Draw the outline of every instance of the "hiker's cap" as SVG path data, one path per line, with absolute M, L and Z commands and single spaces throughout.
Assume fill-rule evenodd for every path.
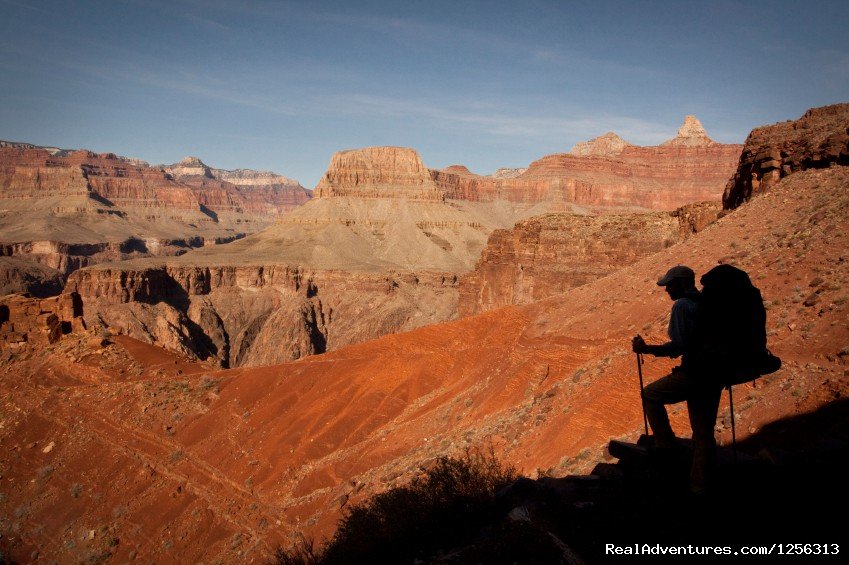
M 695 274 L 693 270 L 686 266 L 678 265 L 671 268 L 662 278 L 657 281 L 657 286 L 665 286 L 675 279 L 695 279 Z

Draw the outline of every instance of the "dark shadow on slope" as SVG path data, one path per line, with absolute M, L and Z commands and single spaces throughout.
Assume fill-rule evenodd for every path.
M 509 563 L 756 562 L 784 560 L 808 563 L 846 563 L 849 549 L 845 544 L 845 511 L 849 499 L 844 483 L 849 456 L 849 400 L 837 400 L 812 413 L 779 420 L 738 444 L 737 462 L 730 448 L 720 449 L 717 486 L 709 496 L 696 498 L 688 493 L 688 461 L 683 459 L 676 465 L 659 467 L 640 449 L 622 452 L 617 463 L 599 463 L 590 475 L 516 480 L 489 498 L 466 501 L 478 507 L 476 523 L 458 536 L 429 538 L 417 519 L 430 487 L 412 497 L 410 492 L 394 488 L 351 510 L 332 542 L 320 551 L 278 553 L 278 563 L 312 563 L 351 562 L 374 562 L 379 557 L 398 563 Z M 742 555 L 743 547 L 759 546 L 774 552 L 768 557 Z M 634 546 L 653 552 L 647 555 L 615 554 L 609 550 L 633 551 Z M 348 529 L 352 515 L 357 517 L 358 536 Z M 375 545 L 370 531 L 388 534 Z M 729 555 L 704 556 L 704 551 L 730 551 Z M 662 548 L 676 547 L 677 554 L 658 555 Z M 390 501 L 394 502 L 392 515 L 383 510 Z M 396 549 L 389 555 L 380 553 L 392 544 Z M 683 555 L 681 551 L 701 551 L 702 555 Z
M 773 549 L 772 559 L 780 558 L 776 551 L 789 551 L 772 544 L 839 544 L 845 537 L 845 520 L 841 519 L 849 502 L 845 481 L 849 459 L 849 399 L 832 402 L 814 412 L 776 421 L 739 444 L 736 463 L 730 447 L 720 449 L 716 486 L 709 496 L 695 497 L 687 491 L 689 462 L 681 461 L 677 468 L 657 468 L 649 457 L 624 457 L 615 464 L 599 464 L 590 476 L 530 481 L 523 487 L 518 483 L 513 488 L 530 488 L 534 494 L 523 502 L 508 491 L 503 501 L 504 508 L 524 506 L 539 526 L 559 537 L 588 563 L 633 561 L 656 562 L 663 559 L 705 561 L 707 557 L 607 555 L 607 543 L 624 548 L 640 544 L 671 546 L 729 546 L 732 552 L 753 544 Z M 805 563 L 847 563 L 847 547 L 841 547 L 842 555 L 797 554 Z M 721 559 L 748 561 L 757 558 L 732 554 Z

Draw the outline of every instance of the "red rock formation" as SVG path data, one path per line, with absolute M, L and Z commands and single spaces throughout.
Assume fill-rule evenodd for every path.
M 677 243 L 716 219 L 720 207 L 719 203 L 700 203 L 671 212 L 594 216 L 581 216 L 563 213 L 543 215 L 519 222 L 511 230 L 497 230 L 493 232 L 474 270 L 460 277 L 458 314 L 462 317 L 509 305 L 534 302 L 609 275 L 617 270 Z
M 0 343 L 5 348 L 16 350 L 27 346 L 38 347 L 57 342 L 63 335 L 72 331 L 83 332 L 86 327 L 82 319 L 82 305 L 79 295 L 69 293 L 63 295 L 42 299 L 16 294 L 0 297 Z
M 268 171 L 256 171 L 247 169 L 227 170 L 208 167 L 198 157 L 188 157 L 164 169 L 176 179 L 196 188 L 195 192 L 201 204 L 217 211 L 225 209 L 275 217 L 307 202 L 311 197 L 311 192 L 302 187 L 297 181 Z
M 26 255 L 29 259 L 58 270 L 65 274 L 86 265 L 144 255 L 171 255 L 183 253 L 189 248 L 231 241 L 244 236 L 245 232 L 257 231 L 308 198 L 308 192 L 291 186 L 279 186 L 280 177 L 267 177 L 264 173 L 232 172 L 236 177 L 244 176 L 249 186 L 241 187 L 226 181 L 203 177 L 195 186 L 176 181 L 166 171 L 110 154 L 97 154 L 87 151 L 52 151 L 23 144 L 5 143 L 0 152 L 0 255 Z
M 281 265 L 208 267 L 169 265 L 137 269 L 105 266 L 77 271 L 70 276 L 65 291 L 79 293 L 85 306 L 84 313 L 88 324 L 159 345 L 192 358 L 212 361 L 223 367 L 277 363 L 327 351 L 450 318 L 456 310 L 456 275 L 443 273 L 363 272 L 327 271 Z
M 697 119 L 688 116 L 677 137 L 656 147 L 642 147 L 629 144 L 611 132 L 588 142 L 576 145 L 571 153 L 548 155 L 532 163 L 526 172 L 512 178 L 481 177 L 456 166 L 431 173 L 438 186 L 444 190 L 447 198 L 477 201 L 503 200 L 528 203 L 544 201 L 602 207 L 642 208 L 656 210 L 671 210 L 693 202 L 720 199 L 726 181 L 734 172 L 742 146 L 716 143 L 709 139 Z
M 614 157 L 622 153 L 625 148 L 632 145 L 621 138 L 614 132 L 608 132 L 603 135 L 595 138 L 586 142 L 582 142 L 577 144 L 571 149 L 570 154 L 578 156 L 591 156 Z
M 444 195 L 431 178 L 429 170 L 424 166 L 417 152 L 411 148 L 389 147 L 371 147 L 367 148 L 337 152 L 332 158 L 327 171 L 315 188 L 315 197 L 322 198 L 336 196 L 354 196 L 358 198 L 401 198 L 410 200 L 441 201 Z
M 726 209 L 734 209 L 755 195 L 766 191 L 788 175 L 801 170 L 849 164 L 849 103 L 842 103 L 808 110 L 799 120 L 783 122 L 754 129 L 747 139 L 734 177 L 728 182 L 723 197 L 723 204 Z

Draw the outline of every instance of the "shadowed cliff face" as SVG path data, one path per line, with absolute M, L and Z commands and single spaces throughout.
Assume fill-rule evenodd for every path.
M 194 359 L 206 360 L 223 367 L 277 363 L 328 351 L 384 335 L 448 319 L 456 309 L 456 275 L 424 272 L 419 274 L 330 271 L 294 268 L 284 265 L 226 267 L 158 266 L 136 270 L 123 267 L 85 269 L 72 274 L 64 292 L 79 292 L 85 305 L 85 318 L 88 325 L 156 344 Z
M 800 119 L 758 128 L 752 131 L 746 141 L 736 172 L 727 185 L 723 197 L 723 204 L 726 209 L 733 209 L 758 194 L 768 190 L 783 178 L 795 172 L 807 169 L 849 165 L 849 102 L 809 110 Z

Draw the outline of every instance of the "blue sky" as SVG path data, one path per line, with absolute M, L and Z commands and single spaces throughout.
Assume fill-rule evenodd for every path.
M 71 2 L 0 0 L 0 139 L 113 152 L 157 163 L 170 163 L 192 154 L 217 167 L 271 169 L 313 188 L 336 150 L 377 145 L 416 147 L 428 167 L 440 168 L 458 162 L 483 175 L 503 166 L 517 167 L 613 129 L 633 144 L 652 145 L 674 136 L 686 113 L 698 116 L 714 140 L 741 143 L 753 127 L 799 117 L 807 108 L 849 100 L 849 14 L 843 2 L 810 1 L 525 2 L 295 2 L 199 0 L 116 0 Z

